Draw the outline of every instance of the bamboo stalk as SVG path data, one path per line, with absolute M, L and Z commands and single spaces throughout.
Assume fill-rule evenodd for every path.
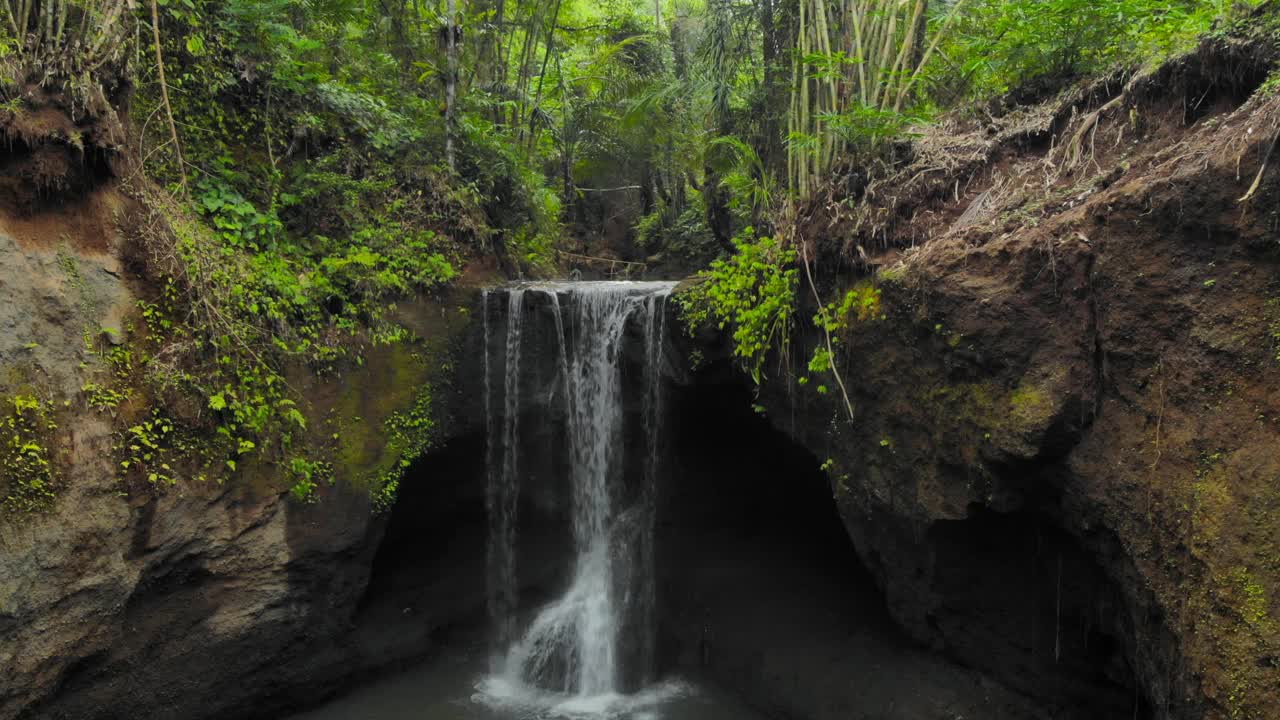
M 888 60 L 892 55 L 893 43 L 895 39 L 897 26 L 897 12 L 890 12 L 888 26 L 885 31 L 883 43 L 878 56 L 877 63 L 879 71 L 874 81 L 875 87 L 872 106 L 881 107 L 883 100 L 882 96 L 888 79 L 884 76 L 884 69 L 889 66 Z
M 92 44 L 86 53 L 86 57 L 96 57 L 103 49 L 108 40 L 114 37 L 113 30 L 124 8 L 124 0 L 111 0 L 106 14 L 98 25 L 97 33 Z
M 454 145 L 456 89 L 458 77 L 457 12 L 456 0 L 447 0 L 447 61 L 445 131 L 445 149 L 446 161 L 450 171 L 456 170 L 456 166 Z
M 514 33 L 512 33 L 511 42 L 504 42 L 503 30 L 506 26 L 505 21 L 505 0 L 498 0 L 495 19 L 498 42 L 497 47 L 497 66 L 495 74 L 495 83 L 505 87 L 509 73 L 510 54 L 514 39 Z M 517 2 L 515 8 L 515 13 L 519 13 L 519 3 Z
M 60 9 L 55 26 L 55 34 L 53 40 L 55 46 L 61 45 L 70 4 L 70 0 L 61 0 Z
M 30 0 L 20 0 L 18 7 L 18 26 L 16 34 L 20 47 L 25 47 L 27 39 L 27 32 L 30 8 Z
M 810 95 L 809 91 L 810 83 L 804 68 L 802 59 L 800 91 L 800 104 L 801 114 L 800 123 L 803 133 L 808 134 L 811 129 L 809 116 L 810 112 Z M 806 148 L 800 157 L 801 165 L 799 176 L 800 191 L 802 196 L 808 195 L 808 183 L 811 164 L 810 156 L 812 151 Z M 806 3 L 801 1 L 801 32 L 805 39 L 801 55 L 807 55 L 810 47 L 804 20 L 804 10 Z
M 793 82 L 787 130 L 797 141 L 788 145 L 787 171 L 791 188 L 800 198 L 817 189 L 819 177 L 829 171 L 847 149 L 848 139 L 824 117 L 850 114 L 856 103 L 879 112 L 899 113 L 967 0 L 959 0 L 950 7 L 940 27 L 929 37 L 929 0 L 841 0 L 833 4 L 827 0 L 800 0 L 796 50 L 792 71 Z M 819 56 L 834 64 L 837 51 L 852 52 L 854 68 L 834 68 L 827 74 L 811 78 L 806 57 Z M 914 57 L 925 47 L 918 61 Z
M 796 51 L 792 57 L 792 81 L 790 89 L 791 106 L 788 118 L 788 155 L 789 185 L 794 189 L 799 187 L 799 157 L 795 147 L 795 138 L 803 132 L 800 123 L 801 108 L 800 103 L 800 85 L 803 81 L 803 64 L 800 58 L 803 54 L 805 14 L 803 1 L 798 4 L 798 30 L 796 38 Z
M 877 6 L 877 0 L 864 0 L 867 16 L 865 57 L 867 82 L 867 97 L 864 106 L 871 107 L 875 101 L 874 93 L 881 71 L 879 47 L 883 46 L 886 26 L 885 15 Z
M 966 4 L 966 0 L 957 0 L 945 19 L 942 28 L 935 35 L 910 79 L 904 85 L 900 91 L 894 106 L 895 111 L 900 109 L 903 101 L 917 80 L 923 70 L 927 65 L 933 54 L 937 49 L 942 39 L 946 34 L 951 24 L 958 15 L 959 10 Z
M 43 27 L 41 35 L 41 43 L 48 46 L 52 46 L 55 11 L 55 3 L 62 2 L 66 0 L 44 0 L 41 4 L 41 10 L 43 21 Z M 50 54 L 56 53 L 56 47 L 50 47 Z
M 97 4 L 96 0 L 87 0 L 81 11 L 79 30 L 77 36 L 79 42 L 87 48 L 89 44 L 85 39 L 89 37 L 88 32 L 92 18 L 96 13 L 96 8 Z
M 799 54 L 795 53 L 792 59 L 792 82 L 789 93 L 790 98 L 787 119 L 788 140 L 787 145 L 788 183 L 791 188 L 797 187 L 797 174 L 798 174 L 796 153 L 794 147 L 794 137 L 798 134 L 797 121 L 799 113 L 798 88 L 799 80 L 798 76 Z
M 824 122 L 819 118 L 814 121 L 817 134 L 821 140 L 815 164 L 815 173 L 824 174 L 834 154 L 835 146 L 833 133 L 824 132 Z M 817 52 L 828 59 L 832 57 L 830 42 L 830 30 L 828 26 L 826 9 L 823 2 L 816 2 L 814 9 L 816 28 Z M 835 112 L 838 106 L 835 83 L 828 75 L 827 77 L 820 78 L 820 82 L 830 104 L 830 107 L 823 107 L 821 93 L 818 99 L 818 111 Z
M 3 4 L 11 31 L 14 33 L 15 39 L 20 39 L 15 13 L 9 1 L 10 0 L 0 0 Z
M 888 102 L 890 95 L 894 95 L 896 100 L 896 94 L 892 93 L 895 84 L 900 83 L 899 72 L 905 72 L 906 60 L 910 52 L 914 50 L 916 35 L 915 30 L 921 18 L 926 4 L 925 0 L 916 0 L 915 8 L 910 21 L 906 27 L 902 40 L 899 44 L 900 49 L 890 72 L 884 83 L 885 92 L 884 103 Z
M 863 26 L 866 15 L 866 6 L 861 4 L 856 5 L 850 2 L 850 22 L 853 26 L 855 58 L 857 62 L 858 84 L 859 97 L 862 104 L 867 105 L 867 85 L 865 47 L 863 41 Z

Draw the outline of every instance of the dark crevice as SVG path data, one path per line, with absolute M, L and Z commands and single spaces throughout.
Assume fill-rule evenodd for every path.
M 711 367 L 693 384 L 672 393 L 668 430 L 670 445 L 658 525 L 658 566 L 664 657 L 668 666 L 706 678 L 738 693 L 770 716 L 822 720 L 867 715 L 888 718 L 932 717 L 930 708 L 943 701 L 992 717 L 1021 718 L 1021 699 L 1009 693 L 977 698 L 970 673 L 919 647 L 897 627 L 872 576 L 861 561 L 845 527 L 820 461 L 753 410 L 753 394 L 740 382 L 715 382 L 727 376 Z
M 1122 597 L 1087 550 L 1047 515 L 1029 511 L 1004 515 L 976 507 L 968 519 L 937 523 L 922 544 L 934 557 L 915 577 L 916 592 L 937 598 L 933 613 L 924 620 L 929 637 L 910 638 L 893 620 L 885 597 L 868 569 L 896 561 L 870 549 L 861 559 L 843 522 L 876 524 L 875 517 L 842 518 L 819 460 L 752 410 L 755 401 L 748 389 L 713 367 L 671 394 L 668 431 L 670 440 L 658 532 L 663 641 L 666 665 L 703 673 L 779 717 L 836 718 L 849 710 L 885 712 L 885 717 L 928 717 L 925 705 L 945 697 L 974 713 L 995 717 L 1030 717 L 1040 709 L 1054 708 L 1055 717 L 1148 718 L 1125 656 Z M 1019 507 L 1051 508 L 1057 500 L 1051 483 L 1024 467 L 1027 478 Z M 1011 689 L 979 700 L 961 689 L 978 680 L 977 670 Z M 875 687 L 850 691 L 849 677 L 874 677 Z
M 485 599 L 485 539 L 484 472 L 485 440 L 477 434 L 451 440 L 445 447 L 424 457 L 410 468 L 400 486 L 397 503 L 387 519 L 385 533 L 373 561 L 369 583 L 356 611 L 355 623 L 362 631 L 386 636 L 385 640 L 402 646 L 397 655 L 417 655 L 431 648 L 430 634 L 453 622 L 482 622 Z
M 59 140 L 33 142 L 9 136 L 0 127 L 0 205 L 11 208 L 23 214 L 31 214 L 63 208 L 66 202 L 80 198 L 113 177 L 112 161 L 113 152 L 94 146 L 78 148 Z
M 1035 512 L 998 513 L 975 506 L 967 519 L 934 523 L 928 537 L 934 552 L 934 576 L 931 590 L 939 600 L 931 620 L 949 653 L 999 677 L 1020 690 L 1071 707 L 1093 709 L 1101 717 L 1147 717 L 1149 712 L 1142 701 L 1134 708 L 1134 676 L 1125 655 L 1121 622 L 1125 608 L 1122 596 L 1088 551 L 1047 517 Z

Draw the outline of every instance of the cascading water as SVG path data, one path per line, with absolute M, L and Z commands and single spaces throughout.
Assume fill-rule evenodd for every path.
M 660 384 L 665 303 L 674 283 L 581 282 L 523 285 L 485 295 L 485 384 L 488 427 L 489 593 L 498 649 L 482 694 L 545 707 L 543 715 L 614 715 L 621 698 L 620 687 L 647 683 L 653 665 L 654 627 L 654 563 L 653 540 L 661 405 Z M 521 460 L 521 353 L 525 353 L 526 299 L 550 315 L 555 347 L 538 349 L 557 353 L 553 388 L 567 420 L 564 441 L 572 498 L 573 565 L 568 590 L 538 612 L 517 638 L 517 570 L 515 561 Z M 629 458 L 624 453 L 624 353 L 636 350 L 643 367 L 640 429 L 644 436 L 643 455 Z M 505 342 L 497 344 L 489 304 L 506 293 Z M 500 405 L 496 393 L 500 384 L 503 396 Z M 491 376 L 501 371 L 501 384 Z M 628 474 L 628 466 L 642 469 Z
M 502 364 L 496 366 L 490 352 L 485 353 L 484 403 L 486 408 L 487 456 L 486 462 L 487 482 L 486 504 L 489 521 L 488 568 L 489 613 L 497 622 L 496 635 L 499 642 L 507 642 L 512 636 L 517 594 L 515 568 L 516 517 L 518 493 L 518 427 L 522 305 L 523 289 L 512 289 L 509 295 L 504 353 L 496 360 Z M 502 433 L 499 437 L 494 417 L 492 375 L 496 369 L 504 374 L 503 391 Z M 484 326 L 486 347 L 489 341 L 488 292 L 484 296 L 485 313 Z

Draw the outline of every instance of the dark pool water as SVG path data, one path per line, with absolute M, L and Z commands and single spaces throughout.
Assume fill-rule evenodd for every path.
M 668 679 L 630 695 L 617 694 L 582 697 L 548 694 L 512 686 L 503 680 L 486 675 L 487 662 L 481 653 L 469 652 L 433 661 L 364 686 L 311 711 L 293 716 L 288 720 L 761 720 L 765 719 L 732 696 L 679 679 Z

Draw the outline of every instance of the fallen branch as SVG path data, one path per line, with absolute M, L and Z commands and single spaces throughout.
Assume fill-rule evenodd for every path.
M 639 185 L 627 185 L 629 186 L 624 186 L 609 188 L 594 188 L 574 186 L 574 189 L 579 192 L 593 192 L 600 193 L 639 190 L 643 187 Z
M 646 263 L 633 261 L 627 261 L 609 258 L 579 254 L 561 250 L 556 251 L 560 256 L 591 262 L 596 262 L 613 265 L 635 266 L 642 268 L 646 267 Z

